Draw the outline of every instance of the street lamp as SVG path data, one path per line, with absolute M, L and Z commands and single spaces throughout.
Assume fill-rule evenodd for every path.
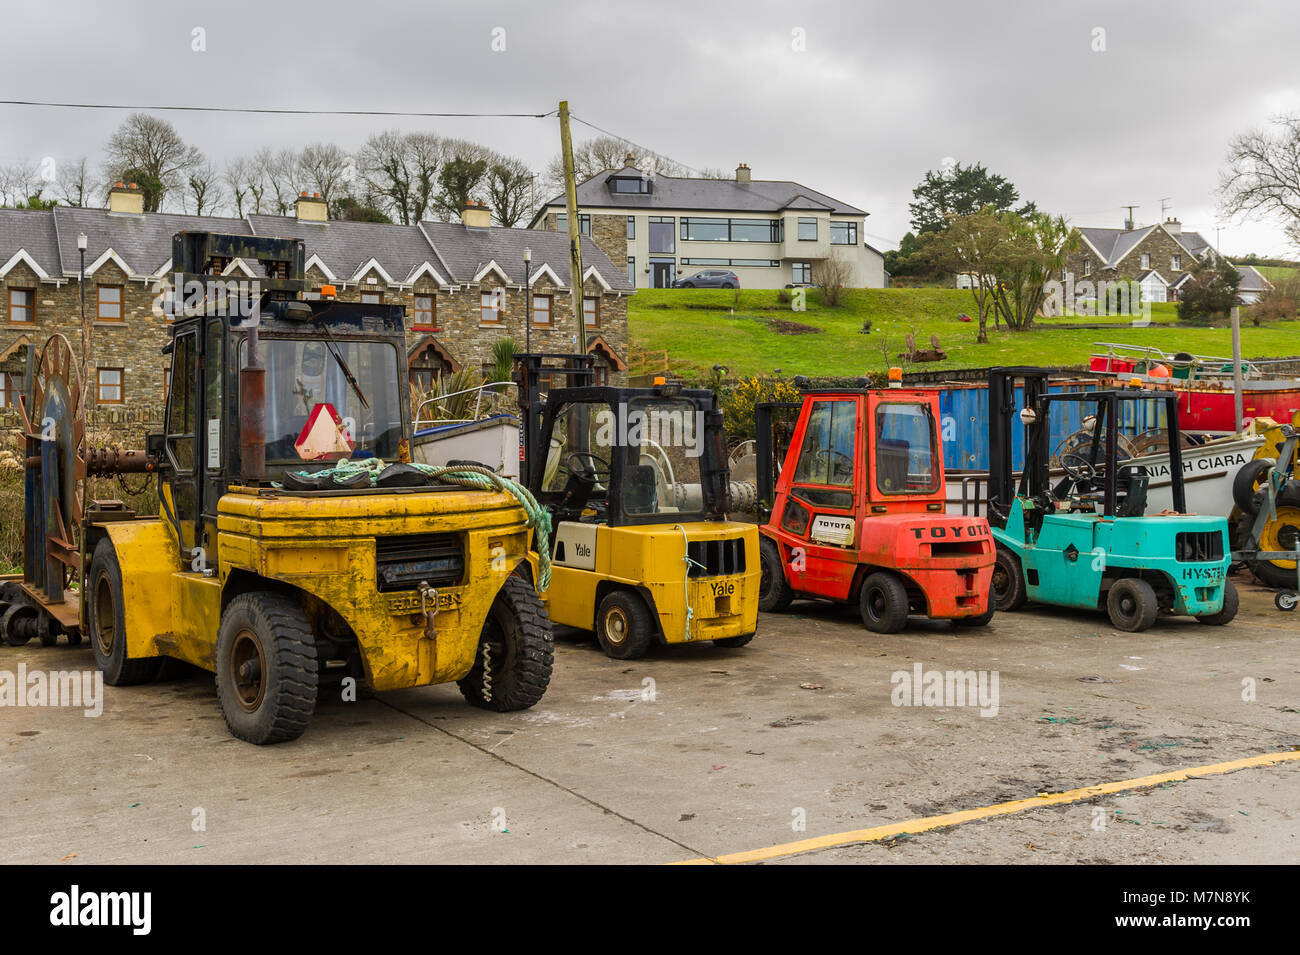
M 83 232 L 78 235 L 77 242 L 80 259 L 79 288 L 80 295 L 81 327 L 81 370 L 83 379 L 85 378 L 88 343 L 88 330 L 86 322 L 85 297 L 85 257 L 88 244 L 88 236 Z
M 531 280 L 531 259 L 532 255 L 531 248 L 526 247 L 523 251 L 523 257 L 526 275 L 525 288 L 526 312 L 525 311 L 526 353 L 531 353 Z

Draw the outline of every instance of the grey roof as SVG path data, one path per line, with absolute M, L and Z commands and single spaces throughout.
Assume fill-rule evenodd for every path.
M 470 283 L 487 262 L 496 261 L 512 283 L 523 282 L 522 249 L 533 248 L 532 271 L 548 264 L 564 285 L 569 282 L 568 236 L 522 229 L 491 228 L 484 230 L 469 229 L 461 223 L 425 222 L 415 226 L 339 221 L 312 223 L 289 217 L 251 215 L 243 219 L 155 213 L 124 215 L 103 210 L 60 206 L 51 211 L 0 209 L 0 266 L 22 249 L 51 277 L 76 276 L 79 267 L 78 234 L 87 234 L 86 264 L 93 264 L 109 247 L 126 263 L 132 276 L 152 276 L 170 260 L 173 233 L 191 230 L 304 239 L 308 258 L 317 254 L 340 283 L 349 280 L 373 257 L 395 283 L 405 284 L 426 261 L 451 284 Z M 589 237 L 582 237 L 583 268 L 594 266 L 611 290 L 633 292 L 624 267 L 616 267 Z
M 1148 269 L 1138 273 L 1135 280 L 1139 282 L 1143 282 L 1149 277 L 1153 275 L 1167 286 L 1170 283 L 1156 269 Z
M 1249 265 L 1235 266 L 1242 279 L 1238 288 L 1238 292 L 1263 292 L 1273 288 L 1272 283 L 1254 267 Z
M 0 267 L 22 248 L 50 276 L 62 276 L 59 260 L 56 234 L 53 217 L 45 211 L 33 210 L 0 209 L 0 235 L 7 237 L 0 249 Z
M 244 219 L 194 216 L 166 213 L 128 215 L 111 213 L 107 210 L 72 207 L 56 207 L 50 214 L 57 227 L 62 268 L 60 274 L 75 275 L 79 266 L 77 239 L 79 232 L 87 235 L 86 263 L 90 265 L 109 248 L 122 258 L 136 275 L 153 275 L 172 258 L 172 236 L 178 231 L 193 230 L 247 234 L 251 231 Z M 10 238 L 0 235 L 0 243 L 8 247 Z
M 631 210 L 677 209 L 681 210 L 775 214 L 787 208 L 825 208 L 835 214 L 868 215 L 864 211 L 793 181 L 757 180 L 744 184 L 731 179 L 688 178 L 657 175 L 651 178 L 651 193 L 613 193 L 605 183 L 612 177 L 642 177 L 642 172 L 631 165 L 619 170 L 606 170 L 577 186 L 577 201 L 580 208 L 615 208 Z M 534 219 L 534 223 L 548 209 L 565 204 L 562 194 L 545 204 Z
M 1097 251 L 1107 267 L 1113 267 L 1139 243 L 1158 227 L 1155 224 L 1130 230 L 1122 229 L 1082 227 L 1078 230 Z M 1190 231 L 1170 234 L 1191 254 L 1198 257 L 1210 246 L 1199 232 Z
M 487 264 L 494 261 L 506 274 L 512 283 L 522 283 L 524 279 L 523 249 L 532 248 L 531 271 L 536 274 L 545 263 L 557 275 L 561 283 L 571 287 L 568 237 L 565 233 L 492 227 L 485 229 L 469 229 L 460 223 L 427 221 L 420 224 L 457 282 L 469 282 Z M 634 286 L 627 280 L 626 270 L 616 268 L 590 237 L 582 236 L 580 247 L 584 271 L 594 265 L 613 290 L 632 291 Z

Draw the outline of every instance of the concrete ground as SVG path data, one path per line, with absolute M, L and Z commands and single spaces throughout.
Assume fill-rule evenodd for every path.
M 229 737 L 207 674 L 133 688 L 107 688 L 103 715 L 89 719 L 73 708 L 0 708 L 0 860 L 37 863 L 220 862 L 663 863 L 736 852 L 1300 747 L 1300 615 L 1276 612 L 1270 594 L 1239 579 L 1243 609 L 1234 624 L 1220 629 L 1174 618 L 1141 635 L 1115 632 L 1103 616 L 1039 608 L 1001 616 L 982 631 L 917 620 L 903 634 L 882 637 L 863 630 L 854 611 L 800 602 L 786 615 L 765 615 L 752 645 L 735 651 L 705 645 L 662 648 L 641 661 L 609 661 L 581 634 L 560 634 L 551 689 L 535 709 L 503 716 L 469 708 L 453 685 L 400 692 L 358 702 L 323 701 L 303 739 L 260 749 Z M 1292 862 L 1300 855 L 1300 759 L 974 821 L 949 828 L 779 857 L 781 863 Z M 997 671 L 998 713 L 983 717 L 975 707 L 894 706 L 892 674 L 922 670 Z M 0 648 L 0 670 L 93 668 L 87 648 Z

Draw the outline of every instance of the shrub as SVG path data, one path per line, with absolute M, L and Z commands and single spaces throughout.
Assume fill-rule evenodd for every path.
M 790 382 L 783 379 L 764 376 L 752 376 L 723 387 L 719 396 L 719 406 L 722 411 L 729 440 L 733 443 L 755 437 L 755 408 L 758 403 L 772 401 L 801 401 L 802 395 Z

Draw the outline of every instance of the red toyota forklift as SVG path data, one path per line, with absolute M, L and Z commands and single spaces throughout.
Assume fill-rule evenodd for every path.
M 760 610 L 783 612 L 795 598 L 814 598 L 858 604 L 865 628 L 882 634 L 902 631 L 911 613 L 973 626 L 987 625 L 995 609 L 989 597 L 996 551 L 986 519 L 946 514 L 944 473 L 938 428 L 939 410 L 936 391 L 901 388 L 901 369 L 890 369 L 890 388 L 847 387 L 813 388 L 802 376 L 794 379 L 803 396 L 801 403 L 761 403 L 757 409 L 757 479 L 759 500 L 769 516 L 760 529 Z M 773 465 L 779 456 L 773 426 L 774 411 L 799 408 L 780 473 L 773 482 Z

